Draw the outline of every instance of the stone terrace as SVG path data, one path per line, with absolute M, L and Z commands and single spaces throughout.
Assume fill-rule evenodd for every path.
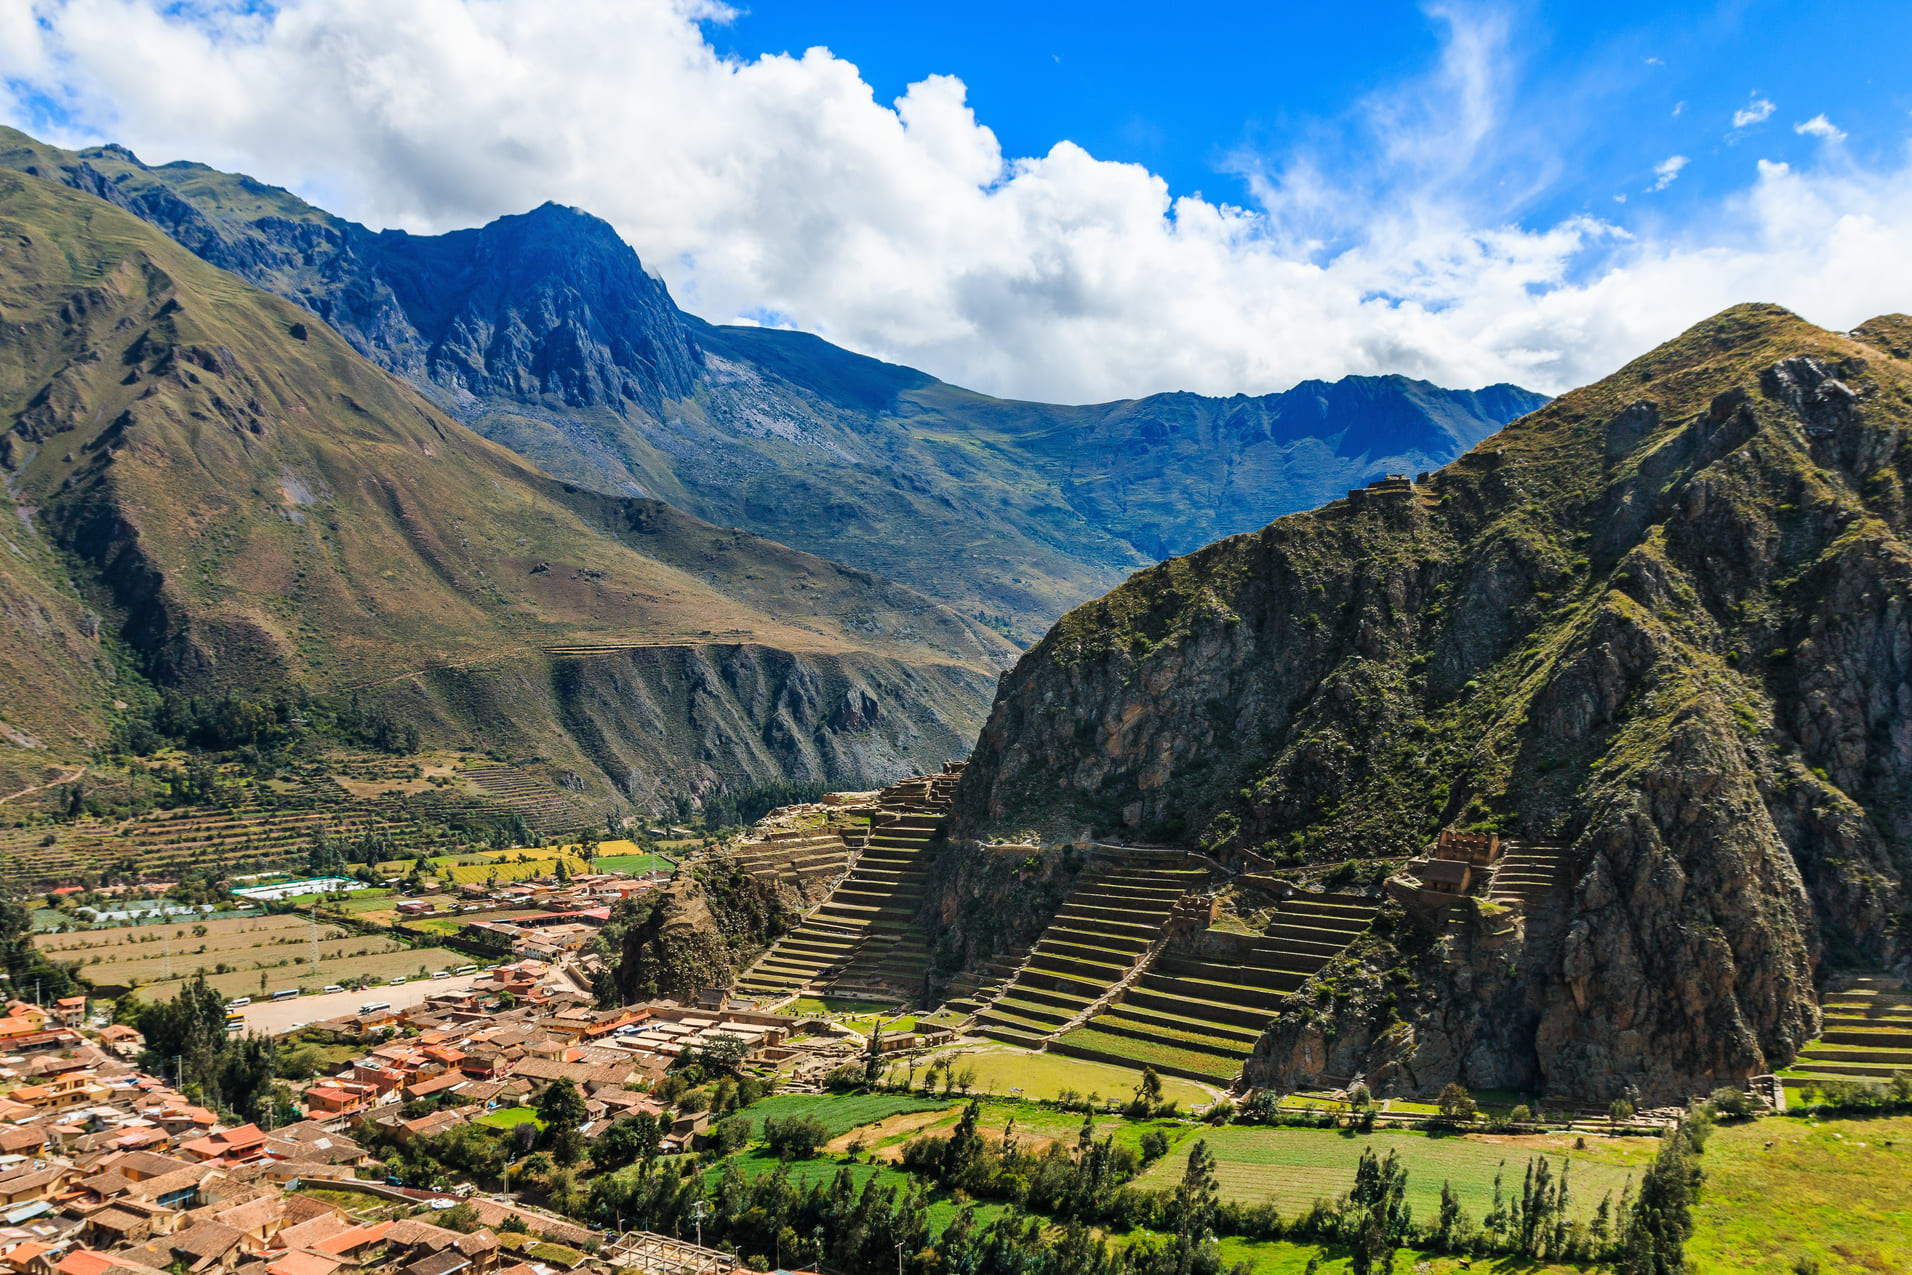
M 1262 935 L 1222 941 L 1235 949 L 1230 953 L 1201 956 L 1164 951 L 1112 1007 L 1053 1043 L 1051 1052 L 1132 1066 L 1151 1065 L 1161 1072 L 1224 1085 L 1235 1076 L 1282 999 L 1343 951 L 1370 924 L 1378 901 L 1353 895 L 1295 895 L 1281 904 L 1275 920 Z
M 916 777 L 882 791 L 864 848 L 847 875 L 816 910 L 754 963 L 737 982 L 738 994 L 762 998 L 809 990 L 831 995 L 891 999 L 919 995 L 929 961 L 928 937 L 914 919 L 922 903 L 927 864 L 924 853 L 943 828 L 958 771 Z
M 1896 978 L 1859 978 L 1852 989 L 1824 996 L 1822 1036 L 1801 1050 L 1797 1061 L 1783 1073 L 1785 1085 L 1803 1090 L 1820 1081 L 1842 1080 L 1878 1083 L 1890 1080 L 1897 1071 L 1912 1072 L 1912 996 Z
M 1005 990 L 976 1014 L 979 1034 L 1011 1043 L 1041 1048 L 1045 1040 L 1085 1013 L 1147 957 L 1176 901 L 1205 882 L 1207 871 L 1188 866 L 1186 858 L 1175 856 L 1163 860 L 1092 862 L 1082 873 L 1059 911 Z

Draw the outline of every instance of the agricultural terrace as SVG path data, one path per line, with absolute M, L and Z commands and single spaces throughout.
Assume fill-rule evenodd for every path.
M 97 766 L 88 773 L 89 812 L 105 800 L 115 806 L 53 827 L 35 823 L 0 829 L 0 884 L 17 891 L 83 882 L 86 875 L 130 881 L 174 879 L 195 868 L 242 874 L 305 864 L 315 834 L 323 830 L 335 846 L 375 842 L 407 870 L 417 856 L 452 856 L 484 835 L 482 830 L 512 817 L 545 832 L 586 822 L 586 811 L 546 784 L 534 799 L 448 781 L 445 763 L 341 753 L 281 772 L 282 778 L 258 779 L 233 766 L 219 767 L 216 786 L 204 804 L 151 810 L 133 802 L 136 789 L 153 787 L 151 781 Z
M 1286 1217 L 1305 1212 L 1317 1199 L 1335 1199 L 1347 1191 L 1363 1151 L 1372 1148 L 1379 1157 L 1395 1151 L 1408 1171 L 1408 1201 L 1418 1218 L 1437 1216 L 1442 1182 L 1450 1181 L 1468 1212 L 1477 1222 L 1491 1209 L 1495 1172 L 1503 1172 L 1503 1187 L 1518 1195 L 1528 1159 L 1538 1155 L 1549 1155 L 1557 1172 L 1570 1163 L 1574 1216 L 1589 1220 L 1608 1191 L 1616 1210 L 1629 1181 L 1637 1184 L 1659 1147 L 1658 1139 L 1551 1135 L 1434 1134 L 1384 1130 L 1362 1135 L 1330 1130 L 1236 1125 L 1209 1129 L 1181 1126 L 1168 1154 L 1138 1178 L 1139 1185 L 1171 1189 L 1178 1181 L 1192 1141 L 1203 1138 L 1216 1158 L 1217 1178 L 1222 1197 L 1244 1203 L 1273 1203 Z

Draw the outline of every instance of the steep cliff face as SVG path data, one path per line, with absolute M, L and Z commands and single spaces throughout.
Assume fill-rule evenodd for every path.
M 1457 1074 L 1528 1072 L 1561 1091 L 1667 1096 L 1777 1066 L 1817 1030 L 1813 978 L 1828 968 L 1902 965 L 1912 950 L 1907 889 L 1912 857 L 1912 555 L 1906 542 L 1912 383 L 1899 316 L 1842 335 L 1818 330 L 1774 306 L 1740 306 L 1511 426 L 1411 492 L 1370 492 L 1163 564 L 1066 617 L 1007 675 L 959 792 L 955 836 L 1103 833 L 1259 852 L 1287 862 L 1402 854 L 1453 821 L 1568 842 L 1572 908 L 1510 986 L 1461 991 L 1447 965 L 1422 970 L 1441 1001 L 1375 1049 L 1410 1070 L 1419 1047 Z M 1473 1005 L 1504 1020 L 1485 1033 Z

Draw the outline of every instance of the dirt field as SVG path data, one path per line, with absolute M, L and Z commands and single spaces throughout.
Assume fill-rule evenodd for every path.
M 443 979 L 412 980 L 398 987 L 377 987 L 358 992 L 310 995 L 278 1002 L 257 1002 L 245 1008 L 247 1030 L 281 1036 L 298 1025 L 352 1014 L 362 1005 L 376 1001 L 388 1002 L 397 1008 L 407 1008 L 420 1004 L 433 994 L 467 987 L 483 976 L 470 975 Z

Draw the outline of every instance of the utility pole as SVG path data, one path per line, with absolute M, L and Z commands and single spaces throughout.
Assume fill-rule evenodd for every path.
M 700 1199 L 693 1204 L 693 1218 L 696 1228 L 697 1246 L 702 1249 L 701 1232 L 701 1223 L 708 1213 L 707 1207 L 704 1201 Z

